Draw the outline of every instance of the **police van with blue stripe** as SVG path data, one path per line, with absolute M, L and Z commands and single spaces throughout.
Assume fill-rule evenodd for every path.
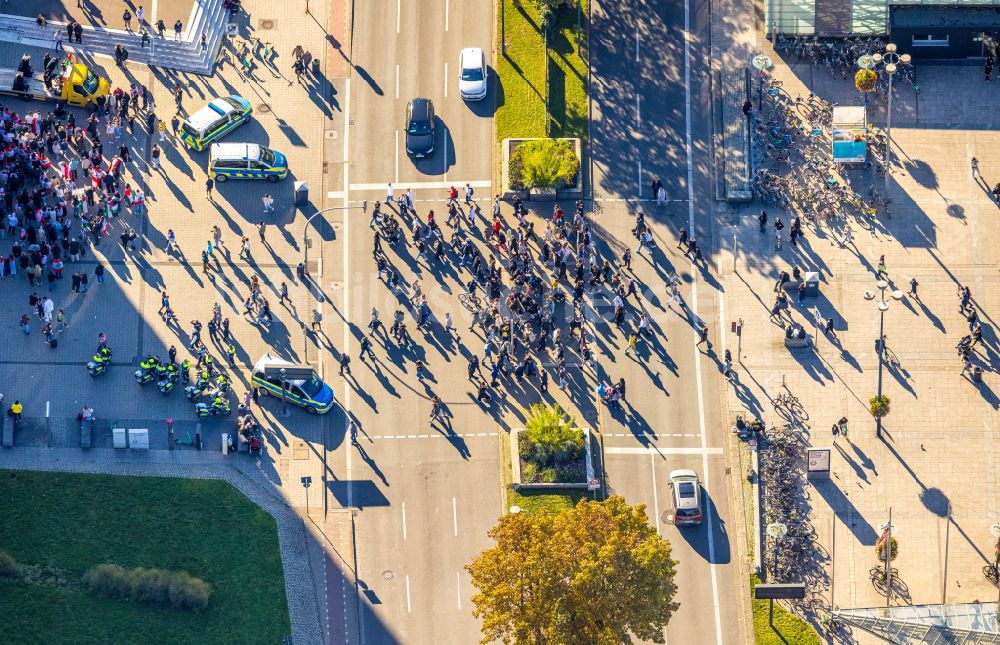
M 275 182 L 286 177 L 288 173 L 287 159 L 283 154 L 260 145 L 247 143 L 211 144 L 208 175 L 221 183 L 231 178 L 246 179 L 266 179 L 271 182 Z
M 188 117 L 181 126 L 180 140 L 189 148 L 201 151 L 210 143 L 234 130 L 240 125 L 250 120 L 253 110 L 249 101 L 236 95 L 213 99 L 209 104 Z
M 311 414 L 322 414 L 327 412 L 333 407 L 334 399 L 332 388 L 321 380 L 309 365 L 293 363 L 265 354 L 258 361 L 254 366 L 252 374 L 252 383 L 261 397 L 270 396 L 284 399 L 288 402 L 302 407 Z

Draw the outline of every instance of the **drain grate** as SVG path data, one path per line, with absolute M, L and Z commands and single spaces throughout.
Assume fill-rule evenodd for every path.
M 257 105 L 256 109 L 258 113 L 265 114 L 270 113 L 271 109 L 269 105 L 265 103 Z
M 272 19 L 261 19 L 258 24 L 259 24 L 259 29 L 264 30 L 271 30 L 275 29 L 276 21 Z

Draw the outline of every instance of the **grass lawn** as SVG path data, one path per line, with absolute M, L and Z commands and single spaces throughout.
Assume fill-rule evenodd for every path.
M 515 491 L 511 486 L 512 478 L 509 435 L 505 433 L 502 438 L 502 446 L 504 482 L 504 490 L 506 495 L 505 510 L 515 505 L 528 513 L 556 513 L 574 507 L 581 499 L 590 498 L 591 494 L 587 491 L 582 489 L 567 489 L 560 492 L 551 492 L 536 490 Z
M 776 602 L 774 606 L 774 627 L 769 626 L 769 601 L 752 599 L 755 639 L 756 645 L 785 645 L 793 643 L 797 645 L 819 645 L 821 641 L 819 636 L 810 624 L 789 612 Z M 751 586 L 756 585 L 761 581 L 755 576 L 751 576 Z
M 275 520 L 228 484 L 217 481 L 14 471 L 0 471 L 0 549 L 9 552 L 19 563 L 59 569 L 76 580 L 92 565 L 112 562 L 127 568 L 142 566 L 185 571 L 210 583 L 214 589 L 205 612 L 193 613 L 97 597 L 76 589 L 15 582 L 0 582 L 0 604 L 3 608 L 4 632 L 17 635 L 20 642 L 70 643 L 79 644 L 121 642 L 144 643 L 280 643 L 290 629 Z
M 496 125 L 497 139 L 546 136 L 545 109 L 547 95 L 552 121 L 551 137 L 587 137 L 587 84 L 586 39 L 588 7 L 587 0 L 581 0 L 580 29 L 580 52 L 577 48 L 577 12 L 575 6 L 559 10 L 557 26 L 550 35 L 548 57 L 545 53 L 544 38 L 539 26 L 539 12 L 531 0 L 497 0 L 503 7 L 497 14 L 497 28 L 506 43 L 506 54 L 501 53 L 496 61 L 500 88 L 497 101 Z M 546 65 L 549 72 L 549 86 L 546 90 Z

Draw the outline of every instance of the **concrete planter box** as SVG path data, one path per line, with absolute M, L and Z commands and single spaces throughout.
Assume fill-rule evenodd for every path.
M 515 490 L 536 490 L 587 489 L 590 481 L 596 478 L 594 469 L 593 450 L 594 436 L 589 428 L 583 428 L 585 447 L 586 481 L 569 483 L 522 483 L 519 447 L 519 434 L 525 429 L 519 428 L 512 431 L 510 437 L 511 462 L 512 466 L 512 484 Z
M 576 184 L 563 189 L 545 189 L 515 190 L 510 187 L 509 162 L 514 150 L 519 143 L 531 140 L 538 140 L 538 138 L 524 138 L 522 139 L 504 139 L 501 146 L 502 156 L 502 174 L 501 197 L 505 200 L 511 200 L 517 198 L 522 200 L 545 201 L 555 201 L 561 199 L 575 199 L 583 197 L 583 171 L 582 140 L 578 138 L 565 139 L 570 141 L 578 160 L 580 160 L 580 167 L 578 171 Z M 550 191 L 554 191 L 554 196 Z

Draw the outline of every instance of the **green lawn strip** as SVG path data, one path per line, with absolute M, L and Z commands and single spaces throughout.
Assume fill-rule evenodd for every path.
M 545 137 L 545 60 L 543 36 L 538 29 L 538 10 L 531 1 L 500 0 L 504 11 L 497 13 L 498 42 L 503 38 L 506 43 L 506 52 L 499 52 L 497 58 L 497 73 L 498 77 L 497 106 L 495 121 L 498 140 L 510 138 Z
M 549 41 L 549 109 L 552 120 L 551 137 L 581 138 L 586 140 L 588 116 L 587 101 L 587 83 L 588 73 L 586 61 L 587 41 L 588 0 L 580 0 L 579 16 L 575 5 L 563 7 L 558 12 L 558 25 Z M 577 45 L 577 30 L 579 18 L 579 49 Z
M 559 8 L 557 28 L 553 29 L 548 42 L 548 56 L 544 56 L 545 40 L 539 28 L 539 12 L 532 0 L 500 0 L 503 7 L 503 21 L 499 11 L 497 27 L 499 35 L 507 43 L 506 52 L 501 51 L 497 58 L 497 70 L 500 87 L 497 96 L 496 128 L 498 140 L 513 138 L 545 137 L 546 96 L 553 121 L 551 137 L 587 137 L 587 92 L 586 35 L 589 6 L 587 0 L 581 0 L 579 50 L 577 46 L 578 13 L 575 5 Z M 549 86 L 546 90 L 546 64 L 549 72 Z
M 557 513 L 563 510 L 574 507 L 581 499 L 588 498 L 588 492 L 584 489 L 565 489 L 555 492 L 531 489 L 516 491 L 512 488 L 512 478 L 510 444 L 510 434 L 504 433 L 501 438 L 502 463 L 504 482 L 504 489 L 506 497 L 504 508 L 508 509 L 512 506 L 517 506 L 527 513 Z
M 769 626 L 769 601 L 752 599 L 755 637 L 755 645 L 818 645 L 821 641 L 819 636 L 810 624 L 789 612 L 781 606 L 779 602 L 774 603 L 774 626 Z M 751 575 L 751 588 L 761 581 L 755 575 Z
M 128 633 L 131 642 L 218 643 L 279 642 L 290 630 L 275 520 L 225 482 L 199 480 L 12 471 L 0 471 L 0 547 L 22 564 L 55 567 L 77 577 L 93 565 L 112 562 L 127 568 L 140 566 L 187 572 L 208 582 L 214 588 L 207 611 L 197 613 L 169 610 L 129 602 L 98 598 L 80 590 L 0 582 L 0 606 L 11 608 L 4 614 L 9 626 L 18 625 L 16 633 L 29 635 L 22 642 L 113 642 Z M 41 610 L 48 606 L 65 607 L 66 611 Z

